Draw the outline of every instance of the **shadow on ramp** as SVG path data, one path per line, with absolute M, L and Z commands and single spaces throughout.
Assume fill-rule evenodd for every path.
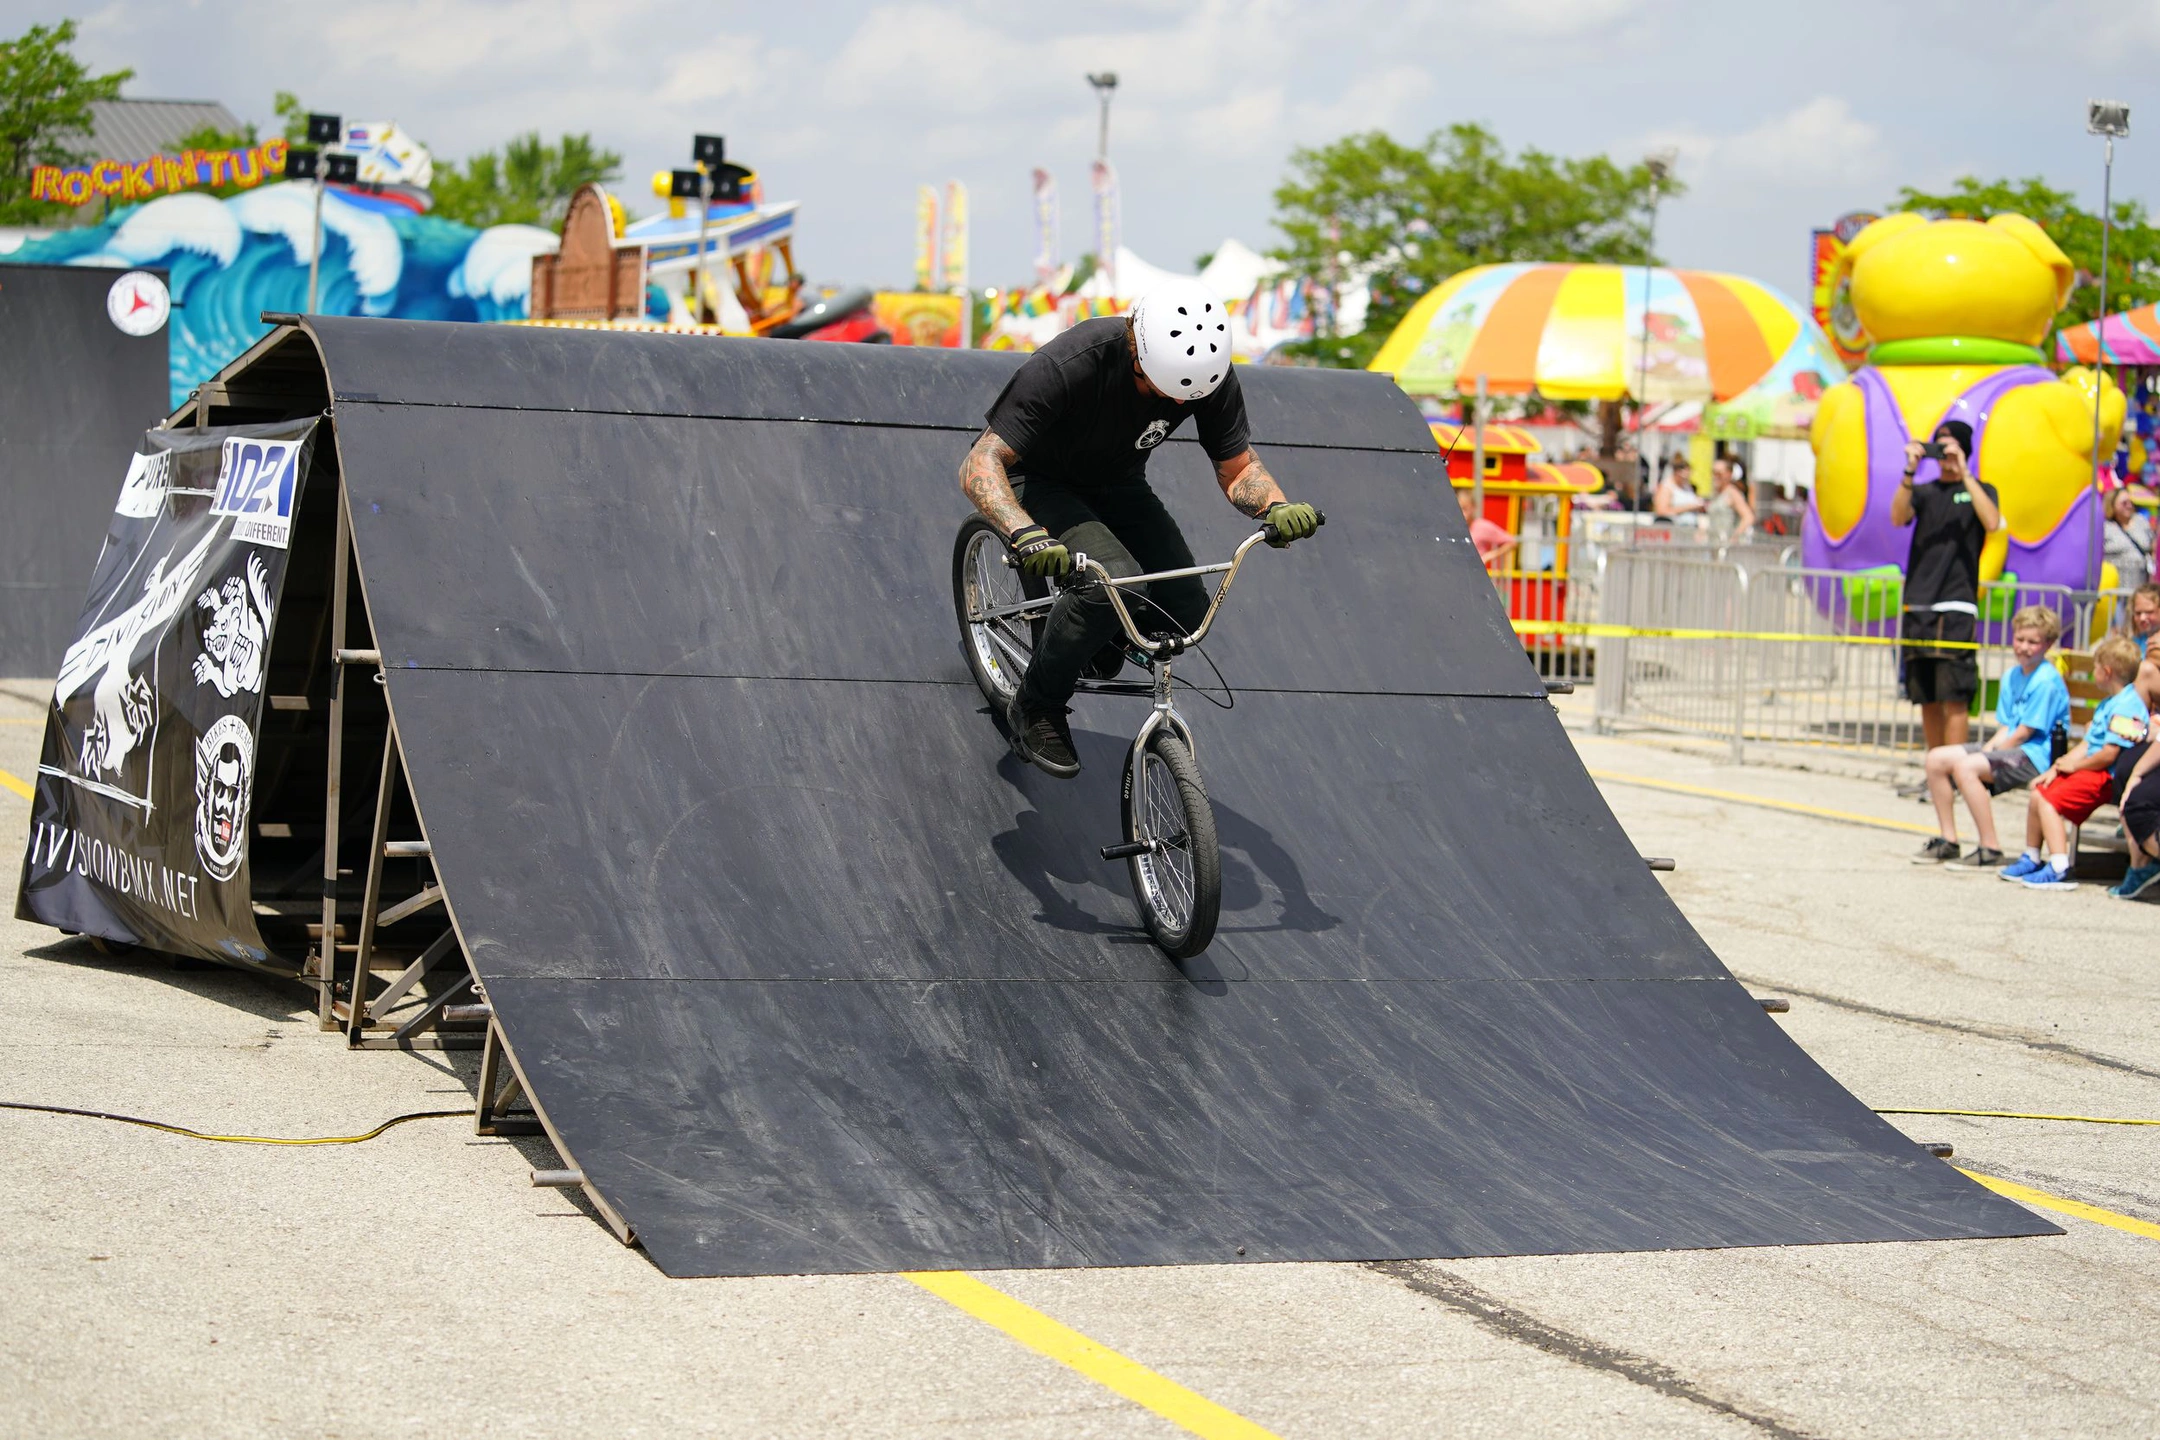
M 1414 407 L 1379 376 L 1254 368 L 1247 379 L 1256 444 L 1287 489 L 1329 513 L 1322 535 L 1251 566 L 1210 642 L 1239 701 L 1193 717 L 1226 851 L 1225 926 L 1203 960 L 1180 971 L 1141 941 L 1122 869 L 1095 856 L 1116 830 L 1120 754 L 1145 701 L 1084 695 L 1073 715 L 1087 769 L 1063 783 L 1019 766 L 956 658 L 948 584 L 957 464 L 1012 356 L 323 318 L 278 331 L 233 368 L 318 366 L 333 394 L 340 508 L 413 808 L 496 1043 L 602 1216 L 675 1275 L 1431 1257 L 2037 1234 L 2054 1229 L 1932 1160 L 1848 1095 L 1770 1022 L 1672 907 L 1585 775 L 1464 536 L 1440 459 Z M 1200 555 L 1226 553 L 1243 533 L 1195 443 L 1171 440 L 1152 475 Z

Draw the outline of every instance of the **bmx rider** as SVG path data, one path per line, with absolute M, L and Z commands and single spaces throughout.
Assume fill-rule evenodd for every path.
M 1176 281 L 1151 291 L 1126 315 L 1087 320 L 1050 340 L 1015 372 L 986 414 L 987 426 L 960 468 L 960 486 L 979 512 L 1003 535 L 1024 575 L 1044 580 L 1068 575 L 1076 550 L 1099 562 L 1114 578 L 1194 566 L 1182 532 L 1145 479 L 1149 455 L 1191 414 L 1227 501 L 1243 514 L 1274 526 L 1277 547 L 1312 534 L 1319 522 L 1313 505 L 1289 502 L 1253 450 L 1242 392 L 1231 362 L 1228 316 L 1221 303 L 1195 281 Z M 1122 665 L 1119 624 L 1106 596 L 1092 588 L 1065 591 L 1054 605 L 1005 721 L 1020 755 L 1054 777 L 1071 778 L 1081 769 L 1066 717 L 1070 699 L 1084 671 L 1106 679 Z M 1196 576 L 1149 583 L 1140 613 L 1155 612 L 1161 633 L 1189 634 L 1208 610 L 1209 592 Z

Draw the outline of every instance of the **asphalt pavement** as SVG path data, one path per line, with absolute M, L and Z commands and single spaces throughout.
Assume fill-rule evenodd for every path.
M 977 1273 L 973 1290 L 891 1276 L 668 1281 L 565 1194 L 528 1185 L 544 1141 L 483 1139 L 457 1118 L 416 1121 L 359 1146 L 220 1145 L 98 1120 L 1 1110 L 0 1429 L 43 1436 L 684 1435 L 1622 1435 L 1925 1436 L 2154 1434 L 2160 1405 L 2160 1128 L 1949 1116 L 1893 1117 L 1915 1139 L 1951 1143 L 1956 1165 L 2084 1209 L 2058 1238 L 1360 1265 L 1281 1265 Z M 1876 782 L 1717 762 L 1666 744 L 1577 733 L 1578 748 L 1641 850 L 1680 860 L 1669 889 L 1715 949 L 1758 993 L 1790 997 L 1789 1033 L 1870 1105 L 2160 1118 L 2160 1045 L 2146 1007 L 2160 997 L 2152 937 L 2160 911 L 2084 891 L 2059 897 L 1906 864 L 1928 812 Z M 109 958 L 40 926 L 0 920 L 0 1099 L 124 1112 L 214 1132 L 300 1137 L 353 1134 L 399 1112 L 469 1106 L 475 1056 L 351 1051 L 317 1029 L 301 988 L 151 957 Z M 38 684 L 0 683 L 0 772 L 22 782 L 36 770 Z M 29 806 L 0 780 L 0 852 L 20 854 Z

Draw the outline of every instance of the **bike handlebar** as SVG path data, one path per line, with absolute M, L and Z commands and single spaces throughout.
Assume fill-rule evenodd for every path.
M 1098 585 L 1104 590 L 1129 640 L 1147 655 L 1158 656 L 1200 644 L 1208 632 L 1248 552 L 1256 543 L 1281 541 L 1282 537 L 1274 525 L 1264 523 L 1241 543 L 1228 563 L 1115 578 L 1098 562 L 1079 552 L 1073 553 L 1073 573 L 1057 582 L 1062 589 Z M 1199 625 L 1189 635 L 1152 640 L 1141 634 L 1118 591 L 1155 580 L 1223 573 L 1224 577 Z M 1326 523 L 1325 513 L 1316 510 L 1316 528 Z

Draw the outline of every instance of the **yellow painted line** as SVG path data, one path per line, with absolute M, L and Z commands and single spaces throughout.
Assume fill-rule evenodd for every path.
M 1876 1108 L 1875 1113 L 1885 1115 L 1926 1115 L 1995 1118 L 2111 1125 L 2160 1127 L 2160 1119 L 2087 1116 L 2089 1115 L 1936 1108 Z
M 1514 619 L 1510 624 L 1517 635 L 1660 639 L 1827 643 L 1881 646 L 1903 646 L 1915 649 L 1977 651 L 1986 647 L 1980 642 L 1952 642 L 1944 640 L 1908 640 L 1901 637 L 1788 631 L 1765 632 L 1679 627 L 1640 627 L 1602 623 L 1566 622 Z
M 1958 1167 L 1960 1172 L 1984 1187 L 2019 1203 L 2085 1220 L 2146 1238 L 2160 1240 L 2160 1225 L 1980 1173 Z
M 0 769 L 0 788 L 5 788 L 14 792 L 26 800 L 33 799 L 33 791 L 30 785 L 8 772 Z
M 1790 813 L 1889 830 L 1935 836 L 1937 827 L 1911 822 L 1902 822 L 1860 813 L 1630 774 L 1593 769 L 1588 772 L 1594 779 L 1644 788 L 1755 806 Z
M 1052 1319 L 999 1290 L 961 1272 L 911 1272 L 904 1277 L 970 1315 L 1005 1332 L 1007 1336 L 1207 1440 L 1279 1440 L 1273 1433 Z

